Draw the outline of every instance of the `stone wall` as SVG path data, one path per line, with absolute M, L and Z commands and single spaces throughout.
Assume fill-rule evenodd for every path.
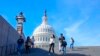
M 0 52 L 4 52 L 2 53 L 8 52 L 12 50 L 14 46 L 12 45 L 15 45 L 17 41 L 18 37 L 19 39 L 19 34 L 17 32 L 5 19 L 0 15 Z M 4 55 L 0 53 L 0 56 L 2 56 Z M 2 49 L 3 49 L 3 50 L 2 51 Z

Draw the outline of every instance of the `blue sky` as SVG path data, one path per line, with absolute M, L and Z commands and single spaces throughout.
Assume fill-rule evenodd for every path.
M 16 15 L 18 15 L 18 13 L 22 11 L 23 12 L 25 17 L 26 17 L 26 23 L 24 23 L 24 32 L 26 36 L 30 36 L 36 27 L 40 24 L 41 24 L 42 20 L 42 16 L 43 16 L 45 8 L 47 10 L 48 20 L 49 24 L 54 28 L 57 35 L 58 36 L 61 34 L 59 33 L 63 33 L 66 38 L 69 44 L 69 40 L 71 36 L 72 37 L 75 39 L 75 45 L 78 46 L 100 46 L 100 0 L 0 0 L 0 13 L 15 29 L 16 27 L 16 23 L 17 23 L 15 19 Z

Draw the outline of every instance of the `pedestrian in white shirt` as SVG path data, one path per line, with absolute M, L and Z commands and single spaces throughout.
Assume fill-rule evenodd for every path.
M 55 37 L 53 33 L 50 38 L 50 43 L 49 47 L 50 45 L 49 50 L 49 54 L 51 52 L 51 48 L 54 54 L 54 47 L 55 43 L 54 45 L 55 41 Z

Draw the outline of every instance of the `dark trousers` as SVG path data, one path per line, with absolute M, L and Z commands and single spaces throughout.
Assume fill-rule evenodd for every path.
M 54 43 L 52 43 L 51 45 L 50 43 L 49 52 L 50 54 L 51 48 L 54 54 Z
M 17 48 L 17 52 L 21 54 L 22 52 L 22 45 L 18 45 Z
M 25 47 L 26 49 L 26 53 L 29 53 L 30 51 L 30 46 L 26 45 Z

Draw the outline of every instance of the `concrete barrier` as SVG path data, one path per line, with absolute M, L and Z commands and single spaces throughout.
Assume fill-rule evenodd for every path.
M 5 54 L 9 53 L 13 51 L 14 51 L 14 47 L 17 43 L 17 39 L 19 38 L 19 34 L 18 33 L 6 20 L 0 15 L 0 56 L 5 56 Z

